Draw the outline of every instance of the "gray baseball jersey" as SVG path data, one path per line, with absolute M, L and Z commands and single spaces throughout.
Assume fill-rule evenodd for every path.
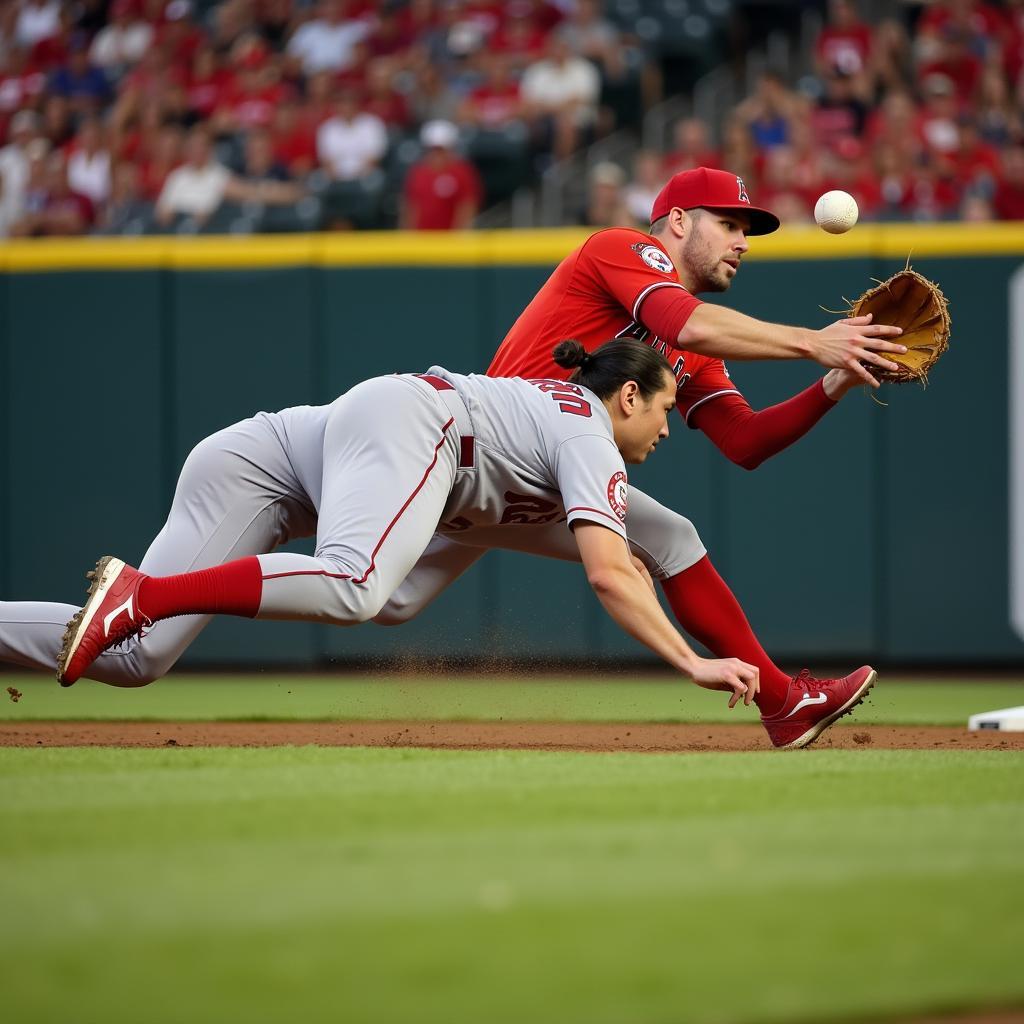
M 626 538 L 627 480 L 624 462 L 614 442 L 611 421 L 603 402 L 588 389 L 564 381 L 508 379 L 453 374 L 440 367 L 432 367 L 427 377 L 451 384 L 466 406 L 472 429 L 472 464 L 457 475 L 438 530 L 446 534 L 471 534 L 471 543 L 478 546 L 506 546 L 502 535 L 527 527 L 562 522 L 568 526 L 581 519 L 598 522 Z
M 249 555 L 258 555 L 263 575 L 261 617 L 318 619 L 338 624 L 404 621 L 430 601 L 491 545 L 578 559 L 569 524 L 582 519 L 600 523 L 625 538 L 626 476 L 603 404 L 587 390 L 561 382 L 461 376 L 436 367 L 431 374 L 382 377 L 359 384 L 330 405 L 256 414 L 201 441 L 185 461 L 166 523 L 141 560 L 141 571 L 159 576 L 200 569 Z M 137 686 L 165 674 L 210 619 L 190 614 L 158 622 L 140 639 L 100 655 L 86 675 L 114 685 Z M 43 669 L 53 669 L 66 622 L 77 609 L 61 602 L 0 602 L 0 660 Z M 631 492 L 630 526 L 637 517 L 644 536 L 629 543 L 658 576 L 680 571 L 704 553 L 692 524 L 638 492 Z M 280 544 L 316 533 L 314 556 L 274 551 Z

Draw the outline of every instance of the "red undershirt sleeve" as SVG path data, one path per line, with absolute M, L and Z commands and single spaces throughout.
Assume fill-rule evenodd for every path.
M 743 397 L 736 394 L 723 395 L 695 410 L 689 424 L 704 432 L 730 460 L 751 471 L 768 458 L 783 450 L 801 437 L 836 405 L 825 393 L 822 381 L 818 380 L 808 388 L 786 401 L 755 412 Z
M 683 287 L 677 285 L 657 287 L 652 290 L 643 298 L 638 311 L 638 318 L 644 326 L 664 342 L 674 346 L 679 335 L 693 311 L 703 302 Z

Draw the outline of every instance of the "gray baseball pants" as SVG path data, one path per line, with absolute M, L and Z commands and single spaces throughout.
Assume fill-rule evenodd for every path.
M 466 414 L 455 392 L 439 392 L 408 376 L 364 381 L 326 408 L 304 408 L 259 414 L 210 436 L 193 448 L 182 469 L 167 521 L 138 566 L 149 575 L 164 576 L 201 569 L 246 556 L 259 556 L 264 579 L 259 617 L 313 620 L 348 626 L 369 620 L 394 625 L 412 618 L 488 550 L 434 535 L 458 471 L 460 419 Z M 100 655 L 86 676 L 116 686 L 142 686 L 167 673 L 211 617 L 190 614 L 157 622 L 142 638 Z M 706 554 L 693 525 L 633 488 L 628 499 L 631 547 L 656 577 L 675 576 Z M 47 602 L 0 602 L 0 661 L 54 671 L 66 623 L 79 610 L 75 605 Z M 501 546 L 578 562 L 578 549 L 564 523 L 510 529 Z M 316 535 L 314 556 L 271 552 L 289 540 Z

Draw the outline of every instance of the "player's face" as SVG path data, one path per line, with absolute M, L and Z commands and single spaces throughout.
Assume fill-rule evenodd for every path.
M 750 217 L 742 211 L 724 210 L 698 210 L 691 214 L 690 229 L 683 243 L 681 258 L 686 277 L 693 283 L 693 290 L 697 292 L 721 292 L 728 289 L 739 268 L 743 256 L 749 248 L 746 237 L 750 227 Z
M 668 416 L 676 403 L 676 383 L 673 377 L 666 372 L 665 387 L 648 400 L 638 399 L 632 414 L 623 424 L 616 440 L 624 461 L 629 464 L 641 464 L 669 434 Z

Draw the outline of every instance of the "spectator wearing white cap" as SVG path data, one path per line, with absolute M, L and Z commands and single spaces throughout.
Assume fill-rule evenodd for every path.
M 410 168 L 404 185 L 400 222 L 401 227 L 408 230 L 462 230 L 470 228 L 482 202 L 483 188 L 478 172 L 472 164 L 457 154 L 458 128 L 448 120 L 434 120 L 426 123 L 421 130 L 420 141 L 424 148 L 424 156 Z

